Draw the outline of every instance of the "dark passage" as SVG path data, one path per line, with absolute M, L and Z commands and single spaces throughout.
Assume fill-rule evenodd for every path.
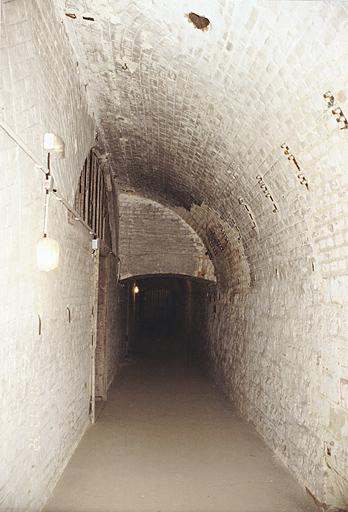
M 163 359 L 175 359 L 183 357 L 187 359 L 200 361 L 204 353 L 206 327 L 206 315 L 208 287 L 207 281 L 190 279 L 176 276 L 148 276 L 128 280 L 128 354 L 134 357 L 147 357 Z
M 170 278 L 148 278 L 139 280 L 139 292 L 136 296 L 136 303 L 135 332 L 138 337 L 141 333 L 148 336 L 164 336 L 181 334 L 185 329 L 185 315 L 186 289 L 188 282 L 182 279 Z

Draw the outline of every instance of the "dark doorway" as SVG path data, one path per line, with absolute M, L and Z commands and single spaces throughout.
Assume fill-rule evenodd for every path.
M 128 354 L 170 359 L 183 356 L 187 358 L 199 358 L 204 352 L 206 329 L 205 330 L 208 286 L 213 286 L 207 281 L 176 276 L 162 275 L 158 276 L 142 276 L 127 280 L 128 296 Z

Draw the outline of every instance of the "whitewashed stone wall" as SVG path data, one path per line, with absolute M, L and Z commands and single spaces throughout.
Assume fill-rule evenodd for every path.
M 214 365 L 215 377 L 243 414 L 256 425 L 257 429 L 299 480 L 321 502 L 347 510 L 347 399 L 347 384 L 348 352 L 345 334 L 347 322 L 347 279 L 340 278 L 329 283 L 316 276 L 310 277 L 306 280 L 296 280 L 294 276 L 291 280 L 273 278 L 263 284 L 254 286 L 248 294 L 240 295 L 222 294 L 209 304 L 209 327 L 210 355 Z
M 1 411 L 0 434 L 0 510 L 4 512 L 39 512 L 88 423 L 90 384 L 90 363 L 92 280 L 93 272 L 89 235 L 81 225 L 69 223 L 66 210 L 53 198 L 49 208 L 49 235 L 59 241 L 61 252 L 59 269 L 47 274 L 39 272 L 36 267 L 36 244 L 42 233 L 44 206 L 43 175 L 32 162 L 0 129 L 0 208 L 2 248 L 0 252 L 0 328 L 1 332 L 0 355 L 0 395 Z M 59 191 L 72 202 L 78 177 L 86 155 L 94 140 L 94 124 L 87 111 L 84 88 L 80 86 L 76 63 L 68 43 L 64 28 L 46 2 L 33 0 L 3 0 L 1 4 L 0 115 L 27 144 L 44 164 L 46 160 L 42 150 L 43 134 L 49 131 L 57 133 L 65 140 L 66 158 L 52 163 Z M 67 306 L 72 313 L 69 324 Z M 39 335 L 39 315 L 42 323 Z

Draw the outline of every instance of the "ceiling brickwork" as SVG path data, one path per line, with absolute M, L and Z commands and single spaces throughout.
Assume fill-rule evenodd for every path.
M 202 215 L 209 209 L 232 229 L 237 229 L 241 235 L 243 250 L 255 277 L 276 271 L 281 273 L 295 267 L 307 273 L 317 255 L 321 228 L 315 229 L 314 214 L 326 180 L 332 179 L 322 164 L 333 146 L 340 145 L 339 159 L 333 174 L 335 181 L 342 182 L 344 163 L 347 156 L 346 131 L 332 125 L 333 117 L 322 95 L 330 89 L 343 110 L 348 110 L 347 91 L 348 5 L 343 2 L 254 1 L 208 0 L 148 1 L 142 0 L 102 1 L 80 0 L 65 2 L 57 0 L 58 8 L 78 57 L 78 68 L 89 96 L 90 106 L 98 122 L 98 142 L 108 156 L 115 180 L 122 191 L 134 192 L 174 208 L 189 210 L 200 207 Z M 189 11 L 205 16 L 211 21 L 207 31 L 197 30 L 187 18 Z M 297 159 L 290 162 L 280 147 L 285 142 Z M 204 240 L 208 233 L 198 233 Z
M 156 202 L 131 194 L 122 193 L 119 197 L 119 212 L 120 226 L 119 255 L 121 267 L 121 279 L 139 275 L 160 274 L 185 275 L 208 280 L 212 282 L 216 282 L 213 265 L 208 255 L 204 244 L 197 234 L 179 214 L 168 208 Z

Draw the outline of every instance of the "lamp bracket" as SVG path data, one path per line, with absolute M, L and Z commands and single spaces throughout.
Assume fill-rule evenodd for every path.
M 52 176 L 47 174 L 46 177 L 44 184 L 44 189 L 48 192 L 52 192 L 54 188 L 54 180 Z

